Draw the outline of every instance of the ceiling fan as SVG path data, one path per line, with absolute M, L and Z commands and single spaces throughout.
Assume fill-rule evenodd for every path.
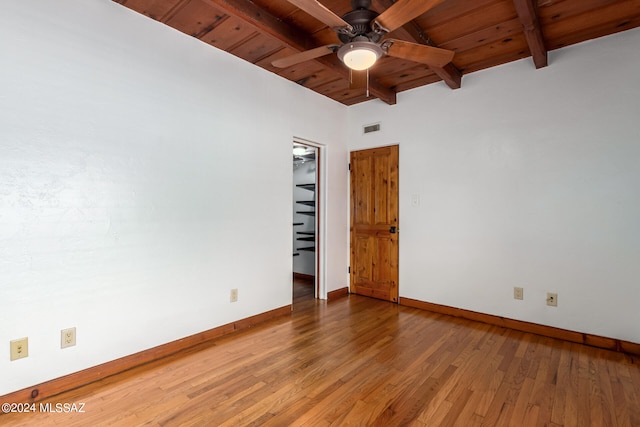
M 340 17 L 316 0 L 286 0 L 331 27 L 337 34 L 342 44 L 330 44 L 298 53 L 273 61 L 272 66 L 279 68 L 284 68 L 336 52 L 341 61 L 351 70 L 359 71 L 368 70 L 384 55 L 408 60 L 440 68 L 451 62 L 455 52 L 435 47 L 409 42 L 402 40 L 384 39 L 384 36 L 419 16 L 444 0 L 399 0 L 380 14 L 369 9 L 372 0 L 351 0 L 351 5 L 353 10 Z

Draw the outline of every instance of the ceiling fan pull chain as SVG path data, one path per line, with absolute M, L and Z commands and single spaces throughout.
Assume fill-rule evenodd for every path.
M 366 96 L 368 99 L 369 95 L 369 69 L 366 69 Z

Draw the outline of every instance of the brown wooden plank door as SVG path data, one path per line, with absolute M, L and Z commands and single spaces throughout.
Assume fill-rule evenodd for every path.
M 398 233 L 399 229 L 398 214 L 398 184 L 399 164 L 398 145 L 351 152 L 350 159 L 350 187 L 351 191 L 350 210 L 350 292 L 373 297 L 394 302 L 398 302 Z

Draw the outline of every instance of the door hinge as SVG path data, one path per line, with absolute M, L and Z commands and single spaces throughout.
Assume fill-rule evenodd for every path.
M 351 165 L 352 164 L 348 163 L 348 170 L 351 171 Z
M 350 265 L 348 268 L 348 272 L 350 275 Z

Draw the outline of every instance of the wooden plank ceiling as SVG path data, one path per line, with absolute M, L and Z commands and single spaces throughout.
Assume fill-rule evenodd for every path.
M 285 0 L 113 0 L 118 3 L 207 43 L 346 105 L 353 105 L 376 97 L 389 104 L 396 104 L 396 93 L 432 83 L 445 84 L 454 90 L 462 86 L 462 75 L 532 56 L 532 67 L 547 67 L 547 52 L 577 43 L 637 27 L 640 23 L 640 0 L 444 0 L 430 10 L 391 33 L 389 37 L 455 51 L 453 62 L 438 70 L 411 61 L 384 56 L 370 70 L 369 98 L 364 87 L 350 89 L 348 70 L 334 54 L 281 69 L 271 66 L 272 61 L 292 54 L 323 45 L 340 43 L 335 32 L 326 25 Z M 351 10 L 350 0 L 319 0 L 322 4 L 340 17 Z M 372 0 L 371 9 L 380 13 L 393 4 L 395 0 Z

